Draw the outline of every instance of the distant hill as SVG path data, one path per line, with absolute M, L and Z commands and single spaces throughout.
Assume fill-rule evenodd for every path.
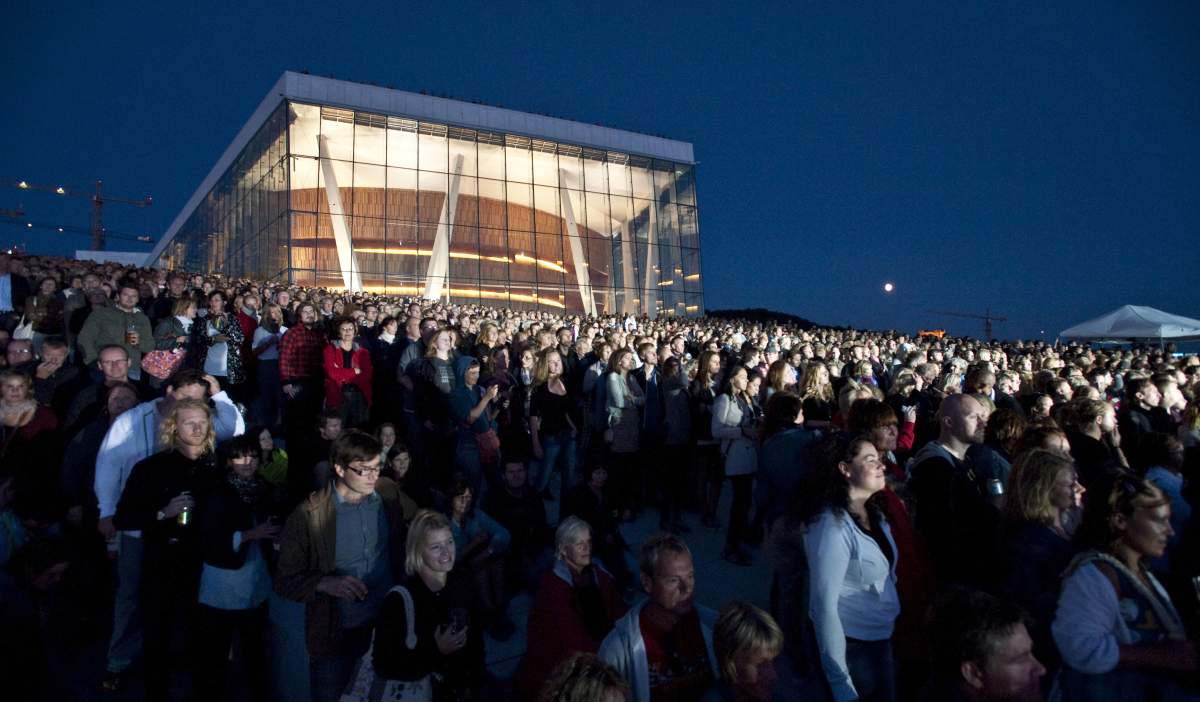
M 802 329 L 810 329 L 819 325 L 811 321 L 795 315 L 761 308 L 715 310 L 709 309 L 705 310 L 705 316 L 726 319 L 740 319 L 758 322 L 775 322 L 783 324 L 793 324 Z

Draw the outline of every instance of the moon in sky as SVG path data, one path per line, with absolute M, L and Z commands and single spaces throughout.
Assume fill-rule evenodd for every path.
M 888 282 L 883 285 L 883 289 L 885 293 L 890 293 L 894 291 L 895 287 L 892 282 Z

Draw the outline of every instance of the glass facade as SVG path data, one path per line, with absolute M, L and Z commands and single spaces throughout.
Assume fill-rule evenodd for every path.
M 286 100 L 277 108 L 159 256 L 160 266 L 221 271 L 233 276 L 284 278 L 296 284 L 591 314 L 638 313 L 682 315 L 703 313 L 694 166 L 517 135 Z

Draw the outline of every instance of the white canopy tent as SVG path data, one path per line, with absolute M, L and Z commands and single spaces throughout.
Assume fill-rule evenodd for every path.
M 1200 339 L 1200 320 L 1175 315 L 1147 306 L 1124 305 L 1106 314 L 1071 327 L 1061 332 L 1060 338 L 1100 341 L 1156 340 L 1160 342 Z

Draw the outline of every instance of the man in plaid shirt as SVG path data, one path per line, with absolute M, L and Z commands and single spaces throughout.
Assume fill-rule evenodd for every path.
M 293 464 L 289 467 L 288 484 L 292 499 L 299 500 L 307 496 L 311 489 L 309 482 L 311 471 L 301 464 L 309 460 L 321 460 L 320 457 L 308 456 L 302 450 L 316 423 L 316 418 L 322 407 L 323 389 L 323 349 L 327 341 L 322 326 L 316 324 L 317 312 L 313 305 L 306 302 L 298 308 L 299 323 L 284 334 L 279 343 L 279 364 L 284 404 L 283 417 L 287 447 Z

